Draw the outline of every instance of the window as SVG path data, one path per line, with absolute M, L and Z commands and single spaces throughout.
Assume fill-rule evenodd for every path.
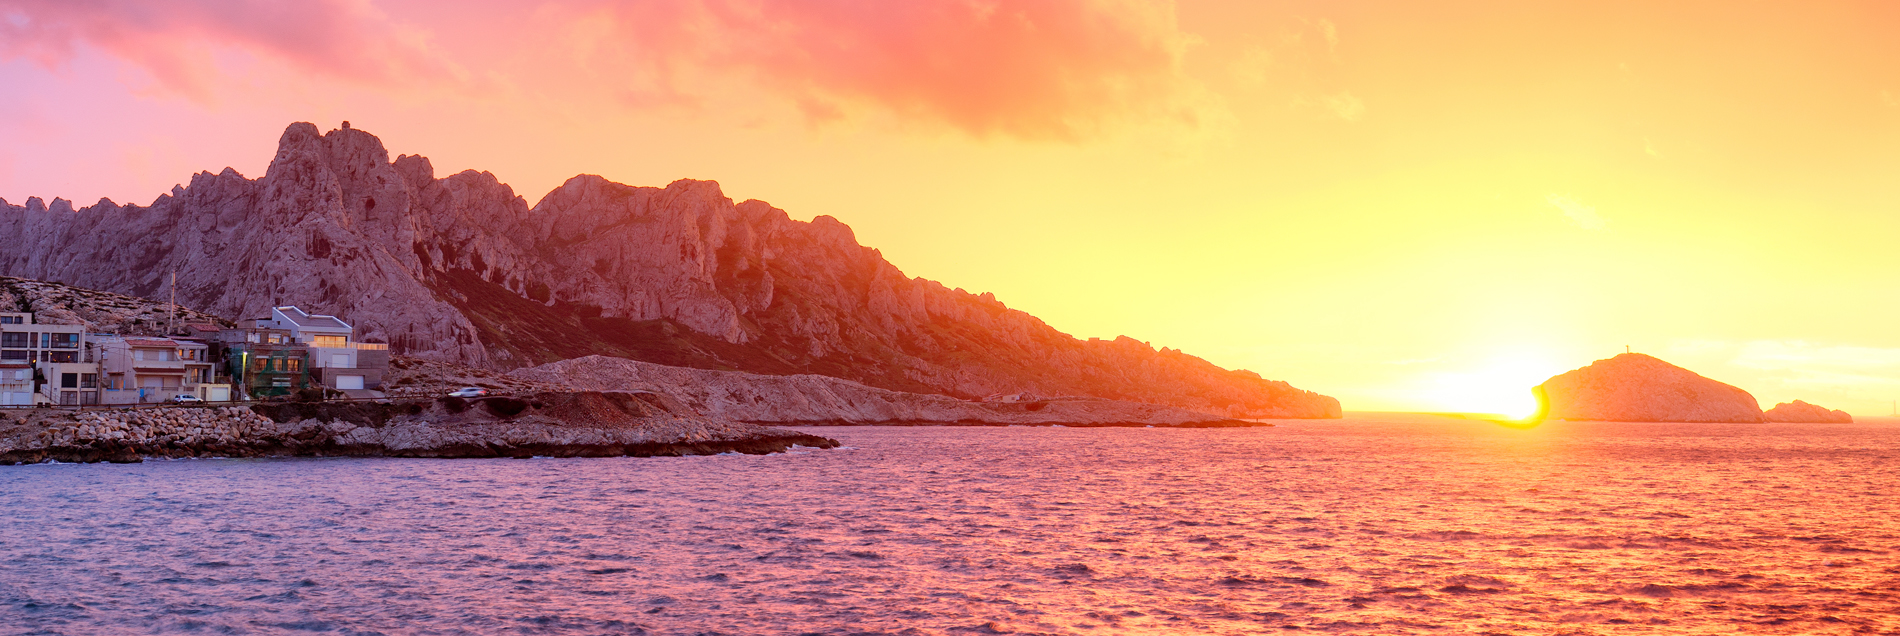
M 0 324 L 24 324 L 24 316 L 0 316 Z
M 323 335 L 314 336 L 312 343 L 314 347 L 333 348 L 342 348 L 347 346 L 347 339 L 345 336 Z
M 29 334 L 22 332 L 9 332 L 0 335 L 0 345 L 9 348 L 27 348 L 30 346 L 29 341 Z
M 282 335 L 278 334 L 269 334 L 267 339 L 269 344 L 282 344 L 284 343 Z
M 51 333 L 46 335 L 51 339 L 48 348 L 77 349 L 79 340 L 79 334 L 73 333 Z
M 78 360 L 78 352 L 74 351 L 52 351 L 47 353 L 48 362 L 63 363 L 76 363 Z
M 7 350 L 5 351 L 0 351 L 0 360 L 19 361 L 31 360 L 30 352 L 25 350 Z
M 51 333 L 39 333 L 39 340 L 40 343 L 38 347 L 42 349 L 51 348 Z
M 260 339 L 259 334 L 255 333 L 247 333 L 246 336 L 246 341 L 252 343 L 259 343 Z
M 91 389 L 98 388 L 98 374 L 80 374 L 80 384 L 79 388 Z
M 287 365 L 285 370 L 291 372 L 301 372 L 302 360 L 300 359 L 292 358 L 284 360 Z
M 63 373 L 61 376 L 61 388 L 78 388 L 78 373 Z
M 133 359 L 136 361 L 145 361 L 145 353 L 143 350 L 139 350 L 135 349 L 132 353 L 133 353 Z

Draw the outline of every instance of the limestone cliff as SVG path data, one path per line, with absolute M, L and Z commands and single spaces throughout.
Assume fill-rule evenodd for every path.
M 1763 413 L 1764 419 L 1769 422 L 1802 423 L 1853 423 L 1852 415 L 1840 410 L 1831 410 L 1799 400 L 1789 403 L 1780 403 Z
M 162 293 L 168 273 L 178 271 L 180 303 L 237 319 L 263 315 L 274 304 L 291 304 L 351 321 L 364 339 L 388 341 L 397 353 L 506 370 L 599 353 L 671 365 L 772 374 L 817 373 L 893 390 L 965 397 L 1021 392 L 1089 396 L 1175 406 L 1237 418 L 1339 417 L 1337 400 L 1124 337 L 1109 341 L 1079 341 L 993 299 L 903 274 L 873 249 L 859 245 L 847 225 L 827 216 L 804 223 L 761 201 L 731 202 L 713 181 L 682 180 L 663 188 L 625 186 L 589 174 L 573 178 L 532 205 L 490 173 L 469 171 L 438 178 L 428 158 L 390 155 L 374 135 L 346 127 L 324 133 L 306 122 L 288 127 L 265 176 L 251 180 L 231 170 L 200 174 L 146 206 L 100 202 L 77 210 L 64 199 L 0 205 L 0 273 L 148 297 Z
M 1744 390 L 1713 380 L 1647 355 L 1626 353 L 1551 378 L 1533 390 L 1542 405 L 1541 411 L 1547 419 L 1661 422 L 1762 422 L 1764 417 L 1755 398 Z

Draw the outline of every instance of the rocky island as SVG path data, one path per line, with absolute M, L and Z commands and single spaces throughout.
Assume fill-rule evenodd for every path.
M 1807 423 L 1852 422 L 1851 416 L 1843 411 L 1833 411 L 1798 400 L 1781 404 L 1764 413 L 1755 397 L 1745 390 L 1700 375 L 1648 355 L 1627 352 L 1553 377 L 1532 389 L 1540 404 L 1539 419 L 1651 422 L 1802 422 Z
M 1790 403 L 1780 403 L 1763 413 L 1765 421 L 1785 423 L 1852 423 L 1854 418 L 1843 410 L 1832 410 L 1800 400 L 1795 400 Z
M 442 458 L 666 456 L 780 452 L 795 446 L 834 448 L 836 440 L 797 432 L 698 416 L 669 397 L 651 393 L 613 392 L 566 392 L 466 400 L 455 398 L 374 402 L 276 403 L 251 406 L 173 407 L 76 411 L 37 408 L 0 413 L 0 464 L 60 462 L 136 462 L 149 457 L 369 456 Z
M 1763 422 L 1762 412 L 1755 398 L 1742 389 L 1716 381 L 1644 354 L 1625 353 L 1551 378 L 1532 390 L 1540 402 L 1540 414 L 1548 419 L 1653 422 Z

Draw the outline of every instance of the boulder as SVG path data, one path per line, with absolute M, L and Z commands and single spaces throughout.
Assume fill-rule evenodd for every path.
M 1552 377 L 1532 390 L 1540 402 L 1540 412 L 1545 419 L 1660 422 L 1763 422 L 1763 414 L 1756 399 L 1742 389 L 1716 381 L 1644 354 L 1627 353 Z
M 1853 423 L 1852 415 L 1840 410 L 1831 410 L 1799 400 L 1788 403 L 1780 403 L 1764 413 L 1764 420 L 1770 422 L 1801 423 Z

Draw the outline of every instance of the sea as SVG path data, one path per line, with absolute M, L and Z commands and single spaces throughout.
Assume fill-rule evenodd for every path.
M 1526 429 L 1449 416 L 1354 413 L 1343 419 L 1243 429 L 874 427 L 807 428 L 845 445 L 764 456 L 582 459 L 213 459 L 0 467 L 0 634 L 1250 634 L 1316 632 L 1356 634 L 1900 634 L 1900 419 L 1816 425 L 1553 422 Z

